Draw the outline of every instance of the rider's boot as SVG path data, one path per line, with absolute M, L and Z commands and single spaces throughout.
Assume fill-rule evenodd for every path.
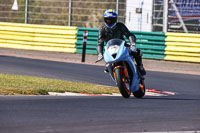
M 143 66 L 143 64 L 139 65 L 137 65 L 139 71 L 141 75 L 142 76 L 146 75 L 146 72 Z
M 141 75 L 142 76 L 146 75 L 146 72 L 143 65 L 142 60 L 142 52 L 138 49 L 137 48 L 137 52 L 134 56 L 137 64 L 137 67 Z
M 104 71 L 104 73 L 108 73 L 109 72 L 108 69 L 108 64 L 106 64 Z

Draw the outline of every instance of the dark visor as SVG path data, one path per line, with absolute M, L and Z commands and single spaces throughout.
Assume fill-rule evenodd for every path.
M 108 24 L 114 24 L 117 20 L 117 18 L 115 17 L 113 18 L 104 18 L 105 22 Z

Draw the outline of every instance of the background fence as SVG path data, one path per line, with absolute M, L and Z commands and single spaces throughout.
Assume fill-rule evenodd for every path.
M 116 9 L 119 14 L 119 21 L 127 23 L 130 27 L 134 27 L 135 30 L 141 29 L 148 27 L 149 31 L 170 32 L 181 32 L 196 33 L 200 33 L 200 0 L 135 0 L 134 2 L 130 0 L 4 0 L 0 0 L 0 22 L 13 22 L 22 23 L 39 24 L 56 25 L 75 26 L 82 27 L 99 28 L 103 23 L 103 14 L 106 9 L 111 8 Z M 139 3 L 145 3 L 150 8 L 143 7 L 140 14 L 130 15 L 130 12 L 126 12 L 128 8 L 133 9 L 136 13 L 135 9 L 139 9 Z M 14 1 L 17 1 L 18 10 L 12 10 L 12 8 Z M 142 25 L 142 28 L 141 28 L 137 21 L 142 21 L 147 24 Z M 129 25 L 128 22 L 129 20 L 134 20 Z M 127 1 L 130 3 L 127 5 Z M 147 3 L 153 3 L 152 5 Z
M 5 22 L 14 22 L 35 24 L 39 24 L 62 25 L 74 26 L 85 27 L 101 27 L 99 26 L 103 24 L 103 13 L 109 8 L 115 9 L 118 11 L 119 15 L 119 20 L 123 22 L 125 21 L 125 0 L 83 0 L 29 0 L 18 0 L 17 2 L 18 6 L 18 10 L 13 10 L 11 9 L 13 5 L 14 0 L 1 0 L 0 3 L 0 21 Z
M 153 16 L 152 21 L 153 31 L 175 32 L 195 33 L 200 33 L 200 0 L 154 0 L 153 9 Z

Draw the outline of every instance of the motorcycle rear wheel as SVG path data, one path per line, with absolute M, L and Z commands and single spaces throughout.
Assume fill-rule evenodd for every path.
M 140 81 L 140 87 L 138 91 L 134 92 L 133 91 L 133 95 L 137 98 L 142 98 L 145 94 L 145 90 L 146 92 L 144 81 Z
M 125 76 L 123 69 L 119 68 L 115 69 L 115 74 L 117 85 L 121 94 L 124 98 L 129 98 L 131 94 L 129 83 L 129 82 L 126 81 Z

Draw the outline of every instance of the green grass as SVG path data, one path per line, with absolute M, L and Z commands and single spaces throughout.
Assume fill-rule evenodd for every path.
M 73 92 L 80 93 L 99 94 L 103 94 L 119 93 L 118 89 L 116 88 L 109 87 L 105 86 L 99 86 L 94 84 L 81 82 L 75 82 L 60 80 L 44 78 L 35 77 L 27 76 L 16 75 L 4 74 L 0 74 L 0 95 L 48 95 L 48 92 Z

